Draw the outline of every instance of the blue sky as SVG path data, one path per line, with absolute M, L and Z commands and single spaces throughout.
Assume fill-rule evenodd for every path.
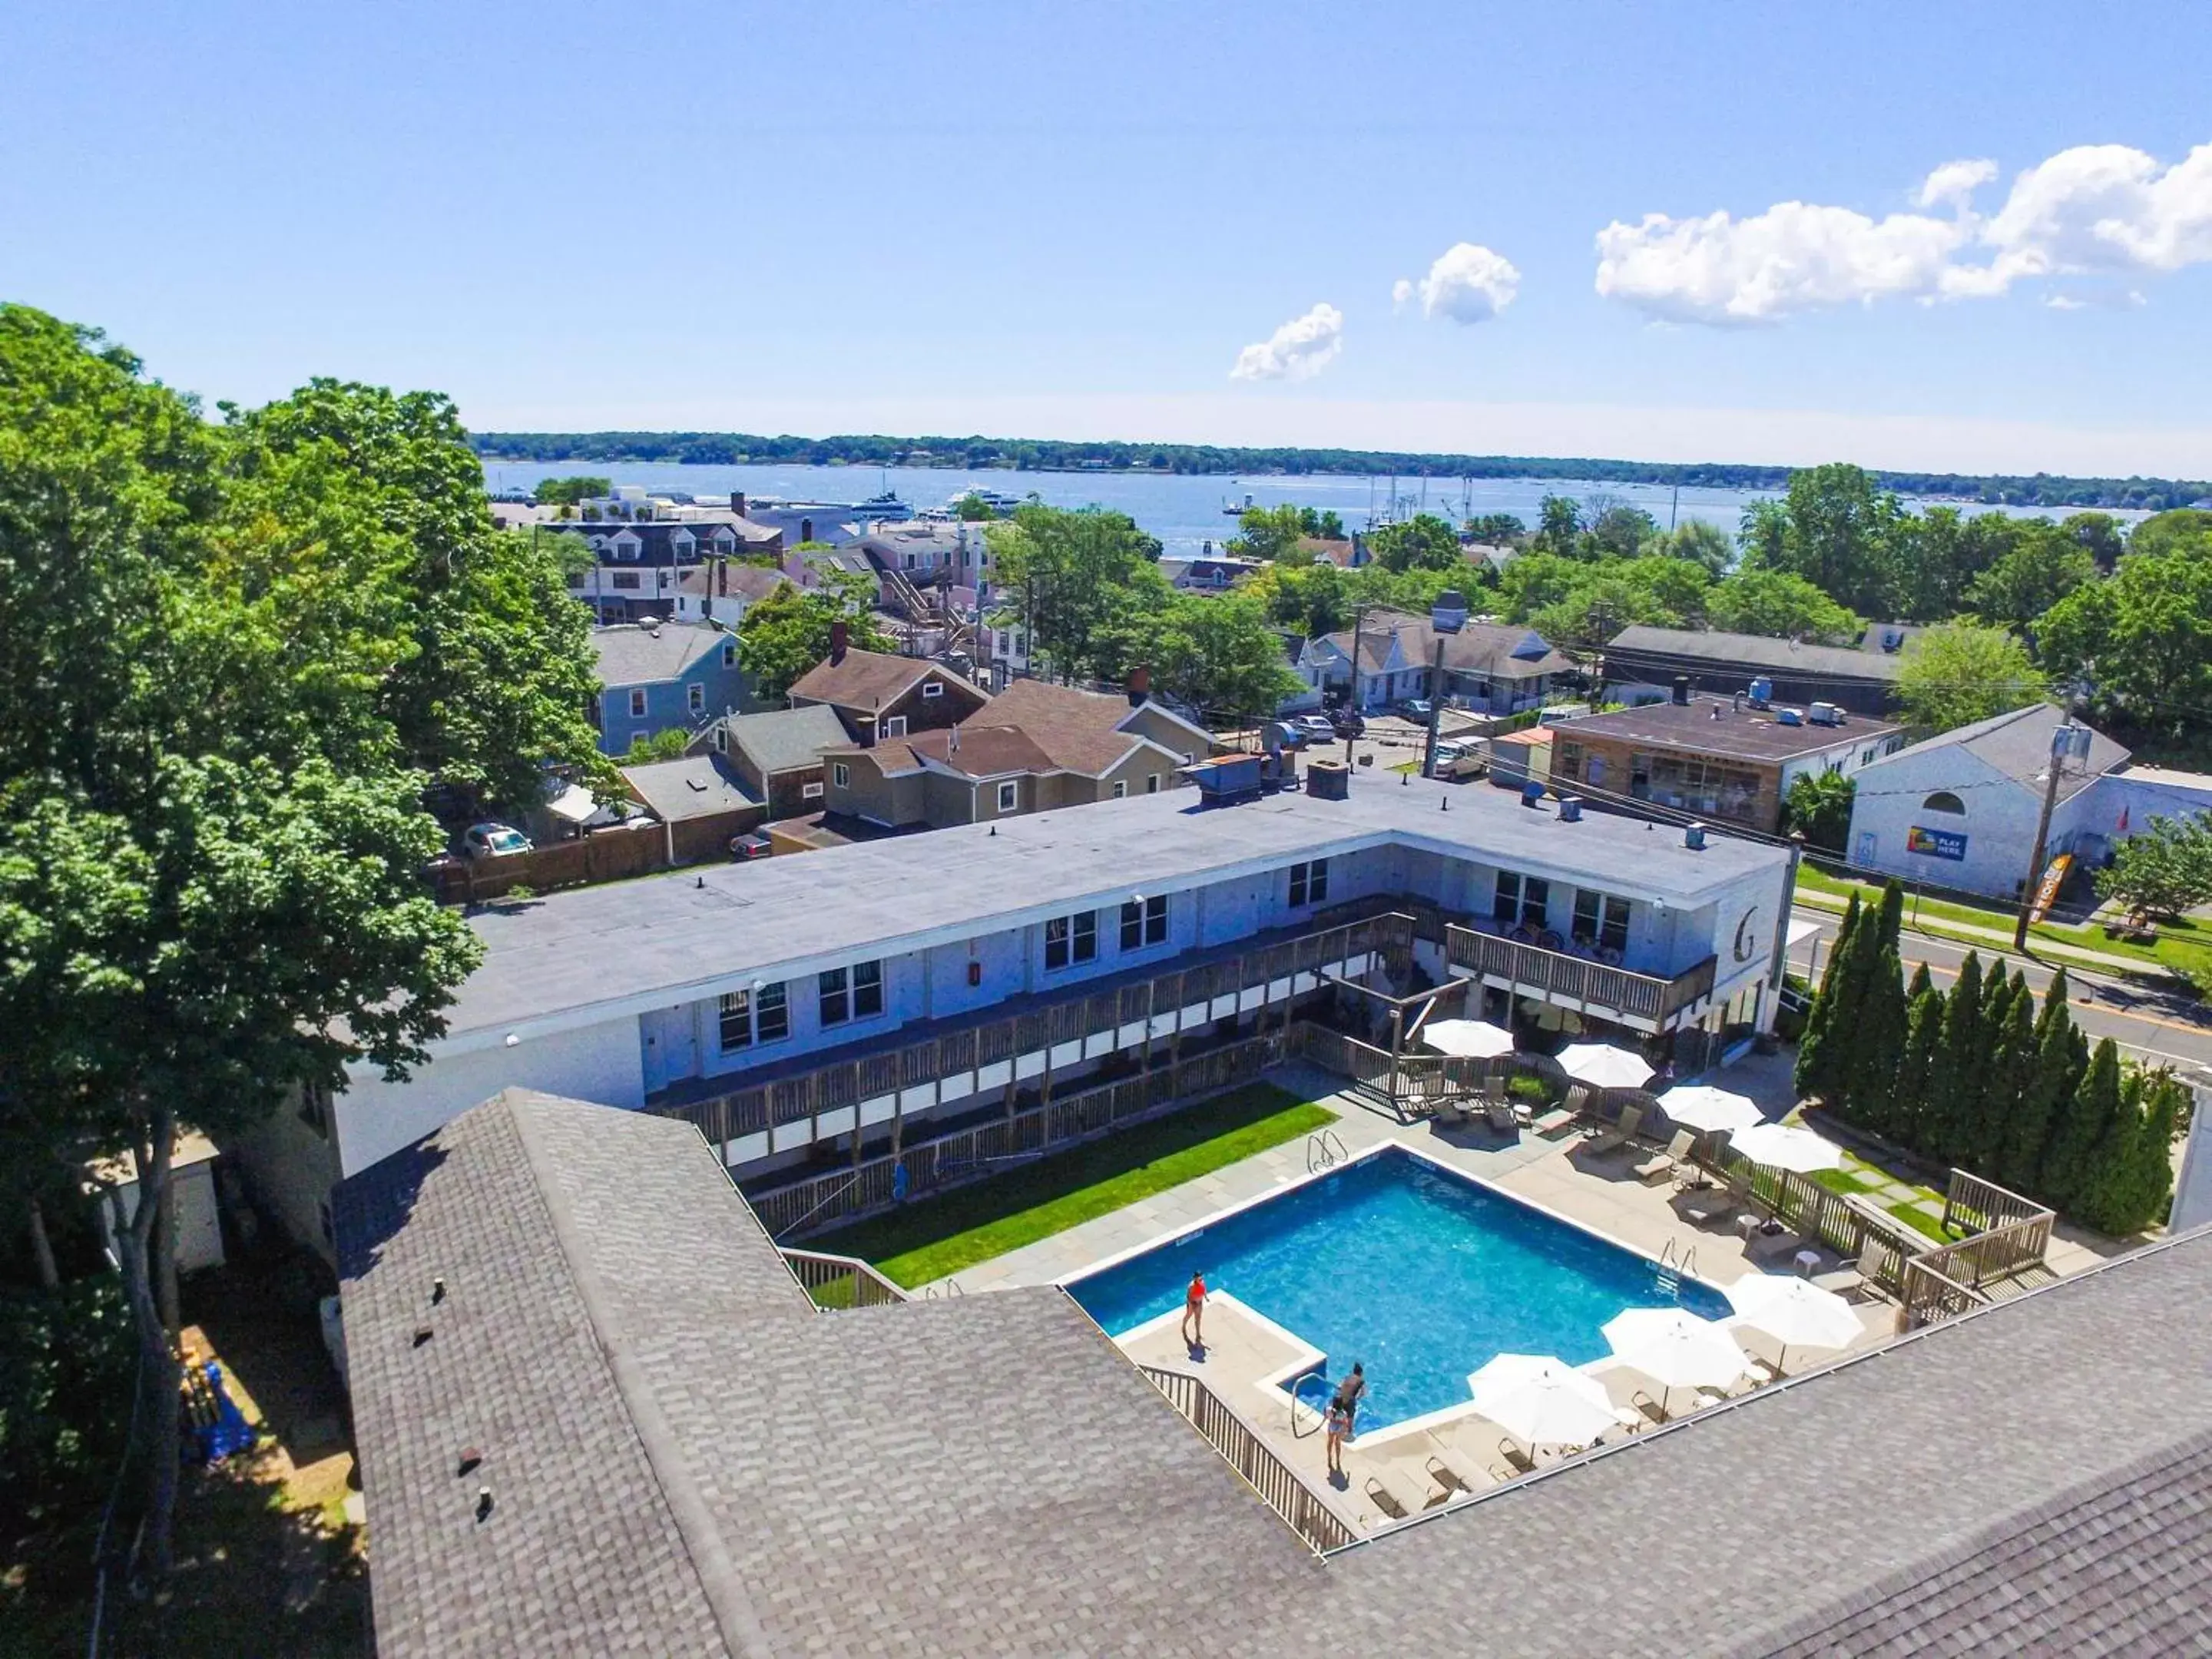
M 0 294 L 107 328 L 167 380 L 214 398 L 265 399 L 318 373 L 450 391 L 474 426 L 960 431 L 1729 459 L 2212 475 L 2203 368 L 2212 338 L 2212 107 L 2192 70 L 2212 46 L 2212 10 L 2199 5 L 1597 5 L 733 4 L 258 6 L 196 0 L 167 6 L 15 7 L 0 24 Z M 1265 344 L 1300 317 L 1309 342 Z

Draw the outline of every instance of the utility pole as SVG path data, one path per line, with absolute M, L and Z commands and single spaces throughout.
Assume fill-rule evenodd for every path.
M 2065 758 L 2071 753 L 2076 729 L 2069 720 L 2055 726 L 2051 737 L 2044 794 L 2031 859 L 2024 883 L 2014 937 L 2014 950 L 2024 952 L 2032 915 L 2040 885 L 2046 850 L 2048 832 Z
M 1423 778 L 1433 778 L 1437 744 L 1442 699 L 1444 639 L 1439 635 L 1435 642 L 1431 677 L 1428 689 L 1430 707 L 1421 773 Z
M 1359 661 L 1365 604 L 1362 603 L 1355 607 L 1355 622 L 1350 664 L 1350 696 L 1349 709 L 1355 723 L 1361 716 L 1360 676 Z M 1348 769 L 1354 763 L 1354 722 L 1347 722 L 1346 729 L 1344 763 Z

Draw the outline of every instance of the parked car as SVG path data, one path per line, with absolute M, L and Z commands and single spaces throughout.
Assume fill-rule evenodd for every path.
M 1339 739 L 1357 738 L 1364 734 L 1365 728 L 1364 718 L 1356 711 L 1346 708 L 1333 712 L 1332 717 L 1332 735 Z
M 729 842 L 730 855 L 734 861 L 744 861 L 770 856 L 773 852 L 773 844 L 770 837 L 764 833 L 757 831 L 733 836 Z
M 503 823 L 487 822 L 471 826 L 463 836 L 462 848 L 465 855 L 472 859 L 495 858 L 527 853 L 532 850 L 532 843 L 520 830 Z
M 1335 726 L 1328 716 L 1316 714 L 1300 714 L 1285 723 L 1287 730 L 1296 733 L 1303 739 L 1326 741 L 1333 739 L 1336 735 Z
M 1431 720 L 1433 711 L 1433 704 L 1428 699 L 1410 699 L 1401 703 L 1401 709 L 1405 716 L 1414 720 L 1425 723 Z

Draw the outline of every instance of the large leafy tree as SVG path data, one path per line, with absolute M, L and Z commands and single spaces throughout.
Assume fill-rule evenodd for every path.
M 2066 532 L 2039 520 L 2023 528 L 2004 555 L 1974 578 L 1966 594 L 1966 602 L 1984 621 L 2018 630 L 2028 629 L 2060 600 L 2095 577 L 2095 565 L 2090 551 Z
M 2004 629 L 1948 623 L 1929 629 L 1908 641 L 1900 666 L 1898 695 L 1908 723 L 1936 733 L 2041 701 L 2046 686 L 2018 638 Z
M 1030 501 L 988 531 L 997 573 L 996 589 L 1008 616 L 1025 620 L 1033 649 L 1060 679 L 1097 674 L 1097 643 L 1135 596 L 1147 605 L 1164 605 L 1167 585 L 1156 567 L 1160 545 L 1124 514 L 1095 507 L 1068 511 Z
M 178 1365 L 160 1299 L 174 1255 L 163 1214 L 175 1133 L 187 1125 L 219 1135 L 264 1116 L 291 1090 L 339 1085 L 348 1065 L 367 1061 L 397 1077 L 420 1061 L 477 947 L 460 917 L 437 908 L 415 872 L 441 836 L 420 806 L 425 736 L 403 678 L 434 685 L 404 574 L 432 547 L 456 568 L 470 556 L 439 511 L 434 476 L 407 475 L 434 498 L 418 504 L 357 485 L 342 441 L 259 445 L 252 420 L 210 428 L 189 401 L 144 380 L 131 356 L 27 307 L 0 307 L 0 570 L 10 603 L 0 623 L 0 1140 L 13 1154 L 61 1161 L 128 1152 L 137 1160 L 139 1205 L 119 1234 L 121 1275 L 141 1355 L 143 1510 L 149 1567 L 165 1572 L 177 1468 Z M 279 641 L 277 548 L 370 575 L 366 592 L 335 597 Z M 263 462 L 314 448 L 313 480 L 273 482 Z
M 1891 615 L 1898 598 L 1908 530 L 1907 515 L 1893 494 L 1881 489 L 1873 475 L 1856 466 L 1837 462 L 1792 473 L 1778 536 L 1768 514 L 1746 527 L 1754 533 L 1746 550 L 1760 565 L 1802 576 L 1844 607 L 1863 614 Z
M 739 663 L 761 697 L 783 696 L 792 684 L 830 653 L 836 624 L 844 623 L 849 647 L 888 652 L 895 644 L 878 625 L 869 603 L 872 594 L 866 577 L 831 569 L 817 589 L 804 590 L 793 584 L 781 585 L 748 608 L 737 628 Z
M 2155 817 L 2141 830 L 2123 839 L 2115 848 L 2112 862 L 2096 874 L 2098 896 L 2159 919 L 2172 919 L 2212 899 L 2212 823 L 2202 817 L 2183 820 Z
M 1272 714 L 1283 700 L 1301 690 L 1302 683 L 1290 667 L 1281 642 L 1258 600 L 1241 595 L 1175 594 L 1159 611 L 1127 617 L 1118 629 L 1120 662 L 1113 678 L 1125 678 L 1127 668 L 1140 661 L 1151 666 L 1154 684 L 1162 693 L 1225 724 Z
M 1466 566 L 1465 554 L 1449 523 L 1436 515 L 1425 514 L 1369 532 L 1367 539 L 1376 562 L 1392 573 L 1416 569 L 1454 570 Z
M 1813 846 L 1839 856 L 1844 848 L 1856 790 L 1854 780 L 1841 772 L 1804 773 L 1797 775 L 1783 800 L 1783 824 L 1785 831 L 1799 833 Z
M 1749 567 L 1718 582 L 1705 597 L 1706 618 L 1713 628 L 1725 631 L 1845 645 L 1855 640 L 1864 627 L 1861 617 L 1836 603 L 1810 581 L 1790 572 Z
M 2178 732 L 2201 720 L 2200 710 L 2212 701 L 2212 528 L 2197 525 L 2212 515 L 2185 512 L 2161 514 L 2138 527 L 2109 580 L 2080 585 L 2052 606 L 2036 630 L 2040 655 L 2053 674 L 2081 681 L 2142 726 Z

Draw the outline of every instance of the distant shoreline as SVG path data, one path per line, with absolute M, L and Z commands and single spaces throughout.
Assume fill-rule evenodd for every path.
M 813 465 L 1085 475 L 1200 476 L 1253 480 L 1310 476 L 1502 479 L 1779 491 L 1797 468 L 1756 464 L 1650 463 L 1595 458 L 1513 457 L 1310 448 L 1081 442 L 1017 438 L 835 435 L 820 439 L 731 433 L 606 431 L 593 433 L 478 433 L 471 439 L 480 457 L 504 462 L 590 465 Z M 1960 504 L 2078 510 L 2114 508 L 2158 511 L 2212 497 L 2212 483 L 2149 477 L 2098 478 L 2041 474 L 2016 477 L 1873 470 L 1884 488 L 1918 499 Z

